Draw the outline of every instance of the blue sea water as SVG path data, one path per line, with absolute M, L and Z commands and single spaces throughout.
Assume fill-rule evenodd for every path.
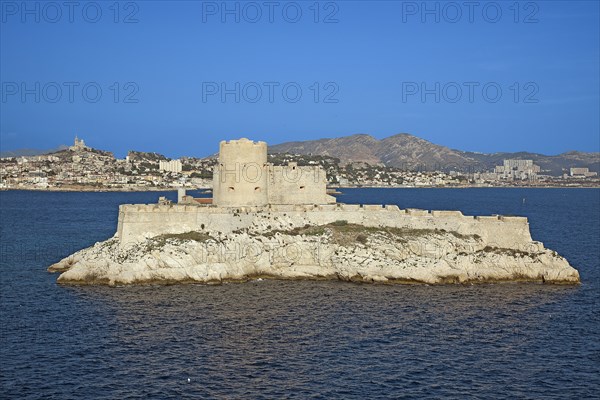
M 0 399 L 57 398 L 61 399 L 208 398 L 409 398 L 432 397 L 475 398 L 599 398 L 600 388 L 600 189 L 345 189 L 339 202 L 396 204 L 403 208 L 458 209 L 469 215 L 527 215 L 533 237 L 566 257 L 581 274 L 583 284 L 575 286 L 520 284 L 427 286 L 381 285 L 315 281 L 255 281 L 242 284 L 123 287 L 64 287 L 56 284 L 56 275 L 46 273 L 47 266 L 75 251 L 114 235 L 119 203 L 154 203 L 161 194 L 175 200 L 176 193 L 90 193 L 0 192 Z

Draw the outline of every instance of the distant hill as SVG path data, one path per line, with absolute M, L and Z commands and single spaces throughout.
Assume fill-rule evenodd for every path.
M 8 151 L 0 151 L 0 158 L 15 157 L 28 156 L 32 156 L 48 154 L 68 149 L 68 146 L 62 145 L 54 149 L 45 150 L 35 149 L 20 149 Z
M 407 169 L 436 170 L 472 170 L 479 171 L 490 170 L 497 165 L 501 165 L 503 159 L 531 159 L 542 168 L 542 173 L 553 175 L 561 175 L 563 171 L 571 167 L 587 167 L 592 171 L 600 172 L 600 153 L 589 153 L 573 151 L 551 156 L 541 154 L 525 152 L 511 153 L 496 153 L 490 154 L 461 151 L 438 145 L 409 134 L 402 133 L 379 140 L 367 134 L 359 134 L 337 138 L 283 143 L 269 147 L 270 153 L 285 153 L 328 156 L 339 158 L 342 163 L 363 162 Z
M 134 151 L 132 150 L 128 152 L 128 156 L 129 160 L 135 162 L 140 161 L 153 161 L 151 162 L 165 161 L 170 160 L 165 156 L 155 152 L 148 152 Z

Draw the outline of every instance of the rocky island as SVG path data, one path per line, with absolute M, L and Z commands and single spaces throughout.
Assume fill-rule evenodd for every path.
M 573 284 L 579 282 L 579 273 L 561 256 L 531 238 L 527 218 L 511 216 L 465 216 L 459 211 L 431 211 L 415 209 L 401 209 L 395 205 L 358 205 L 337 203 L 335 198 L 327 194 L 325 173 L 321 166 L 275 165 L 267 163 L 267 143 L 241 139 L 221 142 L 218 162 L 213 173 L 213 199 L 193 198 L 180 191 L 176 205 L 161 197 L 158 204 L 120 205 L 117 233 L 112 238 L 80 251 L 47 268 L 52 272 L 61 272 L 57 282 L 64 284 L 104 284 L 108 285 L 194 283 L 216 283 L 264 278 L 289 279 L 335 279 L 359 282 L 418 283 L 436 284 L 517 281 Z

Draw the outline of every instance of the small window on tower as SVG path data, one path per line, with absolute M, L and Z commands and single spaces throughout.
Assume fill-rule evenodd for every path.
M 234 187 L 229 187 L 228 190 L 230 192 L 234 191 L 235 190 Z
M 304 190 L 305 188 L 305 186 L 300 186 L 300 190 Z
M 261 188 L 259 187 L 255 187 L 255 192 L 261 192 Z

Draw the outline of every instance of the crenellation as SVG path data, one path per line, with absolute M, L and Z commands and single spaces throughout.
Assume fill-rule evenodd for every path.
M 406 210 L 408 215 L 415 216 L 425 216 L 429 215 L 429 211 L 420 209 L 409 208 Z
M 492 216 L 476 216 L 476 220 L 485 222 L 489 222 L 493 221 L 495 222 L 500 220 L 498 215 L 494 215 Z
M 500 220 L 504 222 L 518 223 L 522 223 L 526 224 L 529 222 L 528 221 L 527 217 L 513 216 L 500 216 Z
M 461 211 L 457 211 L 437 210 L 432 210 L 431 213 L 433 217 L 457 217 L 461 218 L 464 216 Z

